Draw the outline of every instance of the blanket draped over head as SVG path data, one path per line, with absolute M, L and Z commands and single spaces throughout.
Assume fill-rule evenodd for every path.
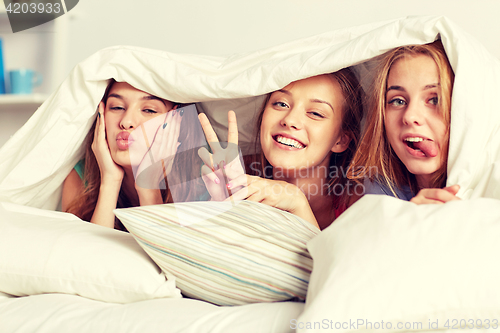
M 220 57 L 180 54 L 128 46 L 109 47 L 98 52 L 76 66 L 68 77 L 28 121 L 0 150 L 0 201 L 47 209 L 56 209 L 60 201 L 63 181 L 83 154 L 82 143 L 96 117 L 96 108 L 102 97 L 109 78 L 124 81 L 141 90 L 172 101 L 183 103 L 197 103 L 198 109 L 207 113 L 221 140 L 225 140 L 228 109 L 233 109 L 237 112 L 242 146 L 254 140 L 253 124 L 262 102 L 262 95 L 281 88 L 293 81 L 320 74 L 333 72 L 345 67 L 360 64 L 397 46 L 430 43 L 440 36 L 456 76 L 453 91 L 450 145 L 448 163 L 448 185 L 459 184 L 461 188 L 458 194 L 461 198 L 490 197 L 500 199 L 500 107 L 496 100 L 500 91 L 500 61 L 494 57 L 477 41 L 445 17 L 409 17 L 400 19 L 338 30 L 254 52 Z

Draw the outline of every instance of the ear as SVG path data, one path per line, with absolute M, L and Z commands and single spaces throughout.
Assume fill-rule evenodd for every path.
M 343 133 L 344 134 L 341 134 L 332 148 L 331 151 L 335 153 L 341 153 L 345 151 L 348 147 L 351 140 L 351 139 L 347 134 Z

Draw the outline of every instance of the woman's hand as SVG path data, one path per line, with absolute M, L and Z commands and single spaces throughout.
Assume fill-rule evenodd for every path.
M 246 175 L 242 175 L 231 181 L 228 185 L 228 189 L 241 188 L 234 192 L 231 197 L 225 200 L 246 200 L 263 203 L 268 205 L 294 214 L 308 221 L 315 226 L 319 228 L 318 224 L 309 204 L 307 197 L 297 186 L 284 181 L 271 180 L 255 176 Z
M 118 183 L 120 187 L 123 178 L 124 174 L 123 168 L 116 164 L 112 158 L 106 136 L 104 116 L 104 103 L 100 102 L 98 109 L 98 118 L 96 123 L 93 142 L 91 147 L 97 161 L 100 170 L 101 178 L 101 184 L 106 183 Z
M 204 163 L 201 170 L 202 178 L 210 195 L 214 201 L 221 201 L 227 198 L 231 195 L 231 191 L 238 189 L 237 187 L 229 188 L 226 185 L 238 177 L 245 175 L 245 171 L 241 159 L 238 144 L 238 132 L 235 111 L 228 111 L 228 144 L 225 149 L 221 147 L 217 136 L 205 114 L 199 114 L 199 118 L 201 125 L 212 151 L 212 154 L 205 148 L 199 148 L 198 154 Z
M 437 188 L 428 188 L 420 190 L 416 196 L 410 200 L 412 202 L 416 204 L 442 204 L 450 201 L 457 200 L 462 200 L 455 195 L 461 187 L 458 185 L 455 185 L 447 187 L 441 189 Z
M 158 116 L 142 124 L 130 134 L 135 142 L 129 148 L 130 158 L 136 181 L 136 187 L 147 189 L 160 189 L 160 182 L 170 174 L 175 156 L 180 143 L 178 142 L 182 118 L 182 111 L 175 108 L 165 114 L 165 116 Z
M 90 222 L 107 227 L 114 228 L 115 217 L 113 211 L 116 207 L 117 202 L 124 174 L 123 168 L 116 164 L 112 158 L 106 138 L 104 115 L 104 103 L 100 102 L 98 109 L 98 118 L 96 124 L 94 135 L 94 139 L 91 147 L 97 161 L 100 170 L 101 180 L 97 202 Z
M 241 188 L 238 190 L 233 192 L 232 196 L 225 200 L 246 200 L 263 203 L 289 212 L 293 213 L 297 207 L 307 201 L 307 200 L 303 192 L 296 186 L 287 182 L 262 178 L 257 176 L 243 175 L 231 181 L 227 186 L 229 189 L 236 188 Z

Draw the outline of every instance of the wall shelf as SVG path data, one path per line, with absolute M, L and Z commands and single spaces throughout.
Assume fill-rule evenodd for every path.
M 39 106 L 47 99 L 48 95 L 44 94 L 32 94 L 28 95 L 14 94 L 2 94 L 0 97 L 0 111 L 7 108 L 11 106 L 22 107 L 35 107 L 35 108 Z
M 7 94 L 0 94 L 0 148 L 20 128 L 24 125 L 33 114 L 48 98 L 51 93 L 56 90 L 66 75 L 65 71 L 67 58 L 67 43 L 69 39 L 68 22 L 68 15 L 64 15 L 45 23 L 16 33 L 12 32 L 9 17 L 4 6 L 4 2 L 0 0 L 0 37 L 3 43 L 3 53 L 5 74 L 14 69 L 27 68 L 37 71 L 43 76 L 43 83 L 34 89 L 34 93 L 29 95 Z

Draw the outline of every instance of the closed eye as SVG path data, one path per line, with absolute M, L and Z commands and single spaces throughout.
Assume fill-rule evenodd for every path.
M 310 114 L 310 115 L 316 118 L 325 118 L 325 116 L 324 115 L 320 113 L 315 111 L 312 111 L 308 113 Z
M 115 107 L 110 107 L 110 110 L 117 110 L 115 111 L 125 110 L 124 107 L 118 106 L 113 106 Z
M 155 114 L 158 113 L 158 112 L 152 109 L 143 109 L 143 112 L 151 114 Z

